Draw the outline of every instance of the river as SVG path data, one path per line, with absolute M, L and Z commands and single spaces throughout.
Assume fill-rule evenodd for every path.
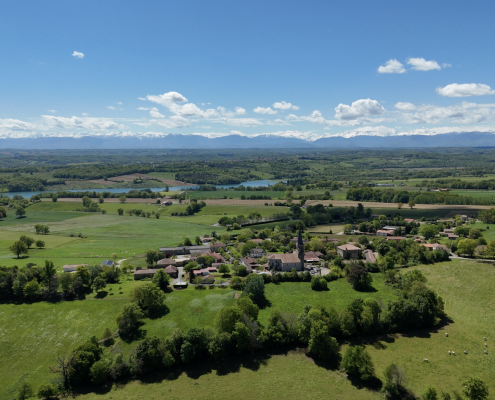
M 85 191 L 100 193 L 104 192 L 117 193 L 127 193 L 132 190 L 140 190 L 149 189 L 155 192 L 159 191 L 164 192 L 166 187 L 156 187 L 154 188 L 109 188 L 87 189 L 67 190 L 63 190 L 69 192 L 87 192 Z M 247 187 L 270 186 L 280 181 L 262 180 L 257 181 L 250 181 L 232 185 L 207 185 L 210 186 L 216 186 L 217 189 L 223 189 L 234 188 L 243 185 Z M 29 198 L 34 195 L 45 193 L 55 193 L 58 191 L 33 191 L 31 192 L 12 192 L 0 193 L 1 196 L 11 197 L 15 195 L 20 195 L 25 198 Z M 199 186 L 170 186 L 169 191 L 182 191 L 199 188 Z

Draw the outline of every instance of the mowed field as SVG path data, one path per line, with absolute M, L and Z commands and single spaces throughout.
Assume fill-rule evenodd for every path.
M 495 366 L 495 355 L 490 349 L 494 345 L 495 322 L 493 316 L 494 303 L 492 289 L 495 282 L 495 270 L 492 265 L 480 264 L 472 261 L 458 260 L 434 265 L 417 267 L 428 277 L 428 285 L 444 297 L 446 312 L 453 321 L 436 329 L 365 338 L 354 342 L 365 345 L 372 358 L 378 377 L 382 379 L 384 370 L 390 363 L 395 362 L 404 369 L 408 377 L 407 385 L 419 396 L 428 384 L 434 384 L 440 391 L 461 393 L 461 382 L 471 376 L 479 377 L 486 382 L 491 390 L 490 400 L 494 398 Z M 168 373 L 158 373 L 118 387 L 108 388 L 97 393 L 91 391 L 78 397 L 85 400 L 128 399 L 148 398 L 161 399 L 165 392 L 170 399 L 222 399 L 229 398 L 250 399 L 254 398 L 273 399 L 285 398 L 320 399 L 382 399 L 383 395 L 351 381 L 338 370 L 315 361 L 299 349 L 281 353 L 263 354 L 233 360 L 218 366 L 201 365 Z M 268 298 L 280 298 L 280 309 L 290 309 L 293 305 L 287 293 L 293 291 L 296 284 L 266 286 Z M 484 354 L 483 336 L 487 336 L 489 355 Z M 344 280 L 330 283 L 330 293 L 336 291 L 335 284 L 345 284 Z M 321 304 L 338 306 L 331 299 L 327 298 Z M 456 351 L 456 356 L 449 356 L 448 350 Z M 349 344 L 343 344 L 340 351 L 344 351 Z M 361 293 L 363 299 L 369 296 L 365 293 Z M 429 358 L 429 363 L 423 362 L 423 358 Z M 309 303 L 315 298 L 308 298 Z

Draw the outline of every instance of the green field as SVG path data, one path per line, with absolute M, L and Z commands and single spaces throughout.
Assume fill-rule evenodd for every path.
M 364 341 L 375 365 L 377 376 L 382 378 L 385 367 L 394 361 L 404 369 L 408 377 L 407 385 L 419 396 L 428 384 L 433 384 L 439 389 L 450 393 L 454 390 L 461 392 L 461 382 L 469 376 L 479 377 L 487 383 L 492 393 L 495 380 L 495 358 L 491 351 L 484 356 L 483 336 L 487 336 L 489 349 L 493 340 L 491 336 L 495 329 L 492 288 L 495 283 L 495 271 L 492 266 L 468 261 L 454 261 L 435 265 L 419 267 L 429 279 L 429 285 L 439 292 L 446 302 L 446 311 L 453 323 L 438 329 L 414 331 L 404 335 L 390 335 L 368 338 Z M 92 392 L 78 398 L 86 400 L 118 398 L 131 399 L 144 397 L 159 399 L 166 393 L 172 398 L 218 399 L 231 398 L 249 399 L 259 397 L 267 399 L 290 398 L 381 399 L 383 395 L 352 383 L 343 373 L 316 363 L 300 351 L 291 351 L 286 353 L 257 356 L 253 358 L 240 358 L 213 368 L 197 366 L 172 374 L 165 373 L 153 375 L 144 381 L 135 381 L 107 392 L 96 393 Z M 448 356 L 448 350 L 456 351 L 457 356 Z M 422 358 L 428 358 L 430 363 L 424 363 Z

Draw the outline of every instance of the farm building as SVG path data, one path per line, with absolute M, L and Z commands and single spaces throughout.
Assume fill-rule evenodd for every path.
M 346 244 L 337 247 L 337 252 L 339 256 L 343 259 L 358 259 L 362 253 L 362 249 L 352 244 Z

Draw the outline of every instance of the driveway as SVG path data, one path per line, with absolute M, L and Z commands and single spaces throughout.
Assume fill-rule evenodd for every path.
M 178 278 L 172 280 L 172 285 L 173 285 L 182 281 L 183 282 L 185 282 L 185 279 L 183 277 L 183 267 L 178 267 Z

